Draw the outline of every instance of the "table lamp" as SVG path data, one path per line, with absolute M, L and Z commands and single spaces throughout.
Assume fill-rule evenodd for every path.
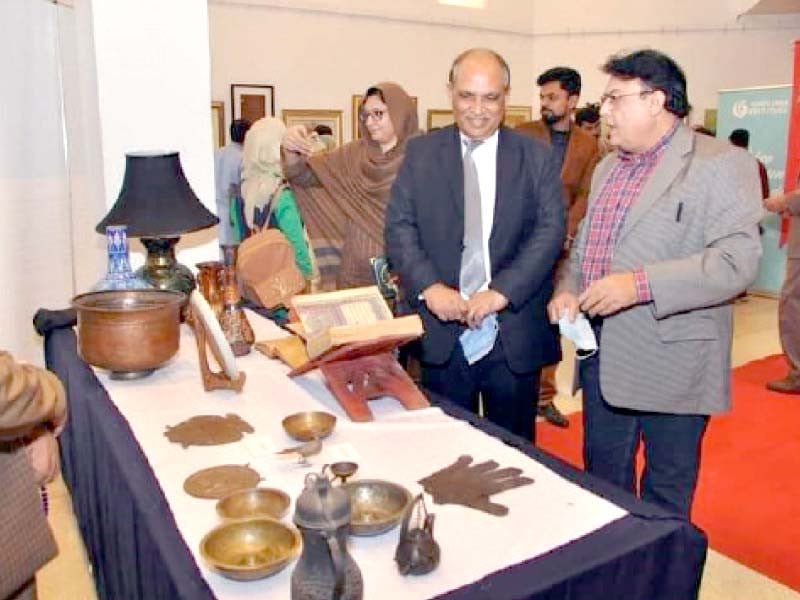
M 174 247 L 182 234 L 210 227 L 218 223 L 219 219 L 203 206 L 191 188 L 182 169 L 178 152 L 156 153 L 135 152 L 126 154 L 126 168 L 121 191 L 113 207 L 96 227 L 97 233 L 104 233 L 107 225 L 127 225 L 127 236 L 140 238 L 147 251 L 146 263 L 135 273 L 157 288 L 175 290 L 189 295 L 196 285 L 193 274 L 187 267 L 177 262 Z

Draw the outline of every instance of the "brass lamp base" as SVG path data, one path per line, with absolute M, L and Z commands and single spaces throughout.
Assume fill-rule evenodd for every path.
M 156 288 L 183 292 L 188 297 L 196 286 L 195 279 L 189 268 L 177 262 L 174 248 L 180 237 L 160 238 L 148 238 L 142 237 L 141 241 L 148 253 L 145 264 L 136 271 L 136 275 L 140 276 Z

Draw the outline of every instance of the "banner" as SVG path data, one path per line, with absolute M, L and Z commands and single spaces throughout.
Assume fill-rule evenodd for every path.
M 766 165 L 772 195 L 781 193 L 784 187 L 787 152 L 787 143 L 792 89 L 791 85 L 774 86 L 720 91 L 717 118 L 717 137 L 725 141 L 734 129 L 747 129 L 750 134 L 749 151 Z M 770 213 L 762 220 L 763 234 L 761 239 L 763 250 L 758 277 L 750 289 L 771 294 L 779 294 L 785 273 L 786 259 L 785 249 L 780 246 L 781 228 L 781 217 Z
M 786 193 L 796 189 L 800 172 L 800 41 L 795 41 L 794 48 L 794 72 L 789 131 L 787 150 L 786 175 L 784 187 Z M 782 220 L 780 244 L 782 246 L 787 242 L 791 218 L 784 216 Z

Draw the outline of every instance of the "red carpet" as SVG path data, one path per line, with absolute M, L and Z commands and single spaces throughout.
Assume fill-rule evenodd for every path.
M 733 410 L 728 414 L 712 418 L 704 442 L 699 484 L 693 510 L 693 521 L 707 533 L 712 548 L 800 592 L 800 397 L 769 392 L 764 387 L 764 382 L 785 376 L 786 366 L 783 356 L 772 356 L 735 368 L 733 376 Z M 541 422 L 537 429 L 537 445 L 577 466 L 582 467 L 581 447 L 582 431 L 581 416 L 579 412 L 570 417 L 570 426 L 566 431 Z

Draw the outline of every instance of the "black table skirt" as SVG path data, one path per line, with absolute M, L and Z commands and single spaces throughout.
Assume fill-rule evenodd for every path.
M 99 596 L 106 600 L 214 599 L 179 531 L 158 482 L 129 427 L 88 365 L 79 358 L 69 313 L 38 313 L 36 326 L 45 337 L 45 364 L 62 379 L 68 392 L 70 419 L 61 439 L 64 478 L 71 491 L 74 508 L 93 568 Z M 519 449 L 568 479 L 624 508 L 631 514 L 569 544 L 534 559 L 510 567 L 438 597 L 453 600 L 475 599 L 598 600 L 685 600 L 696 599 L 708 544 L 704 535 L 691 524 L 592 477 L 539 450 L 524 441 L 436 396 L 431 399 L 450 415 L 457 417 Z M 531 535 L 546 524 L 531 518 Z

